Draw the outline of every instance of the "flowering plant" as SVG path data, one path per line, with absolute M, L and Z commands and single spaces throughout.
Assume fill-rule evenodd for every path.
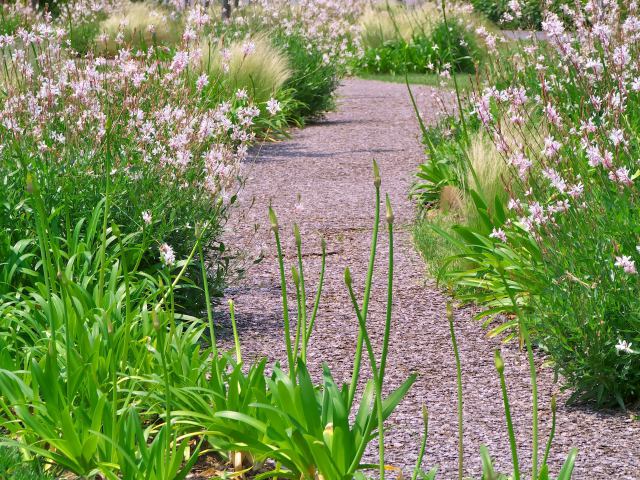
M 176 52 L 165 60 L 152 47 L 143 53 L 122 48 L 113 60 L 97 57 L 76 58 L 65 44 L 66 32 L 46 19 L 29 29 L 19 28 L 15 34 L 0 37 L 0 46 L 4 54 L 4 74 L 0 82 L 5 95 L 0 104 L 0 178 L 4 179 L 7 203 L 0 224 L 14 239 L 26 237 L 31 224 L 28 212 L 19 202 L 27 172 L 37 178 L 46 206 L 51 210 L 64 208 L 69 214 L 61 227 L 73 225 L 104 197 L 105 188 L 109 188 L 114 221 L 133 232 L 144 223 L 146 242 L 150 245 L 167 242 L 173 246 L 178 259 L 183 258 L 193 243 L 193 228 L 206 220 L 211 222 L 204 244 L 214 245 L 240 184 L 240 162 L 247 157 L 249 146 L 255 137 L 257 116 L 279 117 L 278 104 L 256 105 L 246 94 L 226 96 L 219 79 L 195 76 L 199 52 L 189 41 L 184 41 Z M 145 261 L 157 262 L 157 247 L 155 254 Z
M 488 294 L 475 294 L 492 308 L 508 306 L 509 299 L 497 280 L 506 275 L 517 302 L 509 308 L 525 308 L 530 326 L 574 392 L 572 399 L 624 404 L 639 397 L 640 359 L 631 346 L 639 341 L 640 324 L 637 268 L 639 236 L 638 224 L 640 208 L 636 183 L 640 147 L 635 134 L 639 129 L 640 73 L 638 69 L 640 26 L 637 1 L 622 5 L 612 0 L 601 2 L 587 2 L 583 8 L 563 8 L 563 14 L 570 19 L 571 31 L 557 14 L 548 12 L 542 24 L 549 43 L 526 45 L 507 62 L 494 62 L 490 73 L 494 85 L 478 91 L 472 97 L 473 113 L 510 170 L 499 179 L 509 198 L 505 206 L 497 199 L 483 197 L 483 191 L 475 191 L 475 206 L 483 219 L 482 228 L 459 227 L 461 254 L 472 267 L 456 278 Z

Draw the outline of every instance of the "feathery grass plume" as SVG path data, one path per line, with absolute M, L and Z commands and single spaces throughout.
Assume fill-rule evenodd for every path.
M 142 3 L 126 3 L 100 24 L 100 33 L 104 37 L 97 42 L 97 49 L 104 54 L 114 55 L 122 45 L 130 46 L 136 49 L 145 49 L 155 44 L 167 46 L 179 43 L 182 27 L 181 21 L 174 18 L 166 11 L 160 7 L 146 2 Z
M 236 90 L 244 89 L 255 102 L 264 102 L 275 96 L 279 90 L 291 76 L 291 70 L 285 53 L 273 46 L 267 37 L 263 35 L 259 35 L 232 43 L 227 47 L 220 45 L 213 45 L 209 42 L 204 42 L 201 47 L 202 59 L 202 67 L 212 78 L 226 78 L 229 82 L 230 87 Z
M 509 176 L 509 167 L 487 134 L 480 132 L 472 134 L 465 152 L 475 173 L 474 177 L 469 170 L 465 179 L 467 186 L 466 191 L 473 190 L 479 193 L 488 205 L 493 205 L 497 196 L 505 205 L 508 199 L 505 183 Z M 479 226 L 478 212 L 473 201 L 467 193 L 463 202 L 463 211 L 461 212 L 465 219 L 465 225 Z
M 378 4 L 364 12 L 360 20 L 361 40 L 363 48 L 377 48 L 389 41 L 402 39 L 409 42 L 414 35 L 421 35 L 428 36 L 436 23 L 441 20 L 441 15 L 435 5 L 431 3 L 426 3 L 419 8 L 409 9 L 397 4 Z

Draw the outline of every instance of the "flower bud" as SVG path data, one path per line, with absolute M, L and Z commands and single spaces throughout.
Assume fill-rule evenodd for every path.
M 381 184 L 381 180 L 379 168 L 377 163 L 374 159 L 373 163 L 374 181 L 374 187 L 379 188 Z
M 323 438 L 325 443 L 330 450 L 332 447 L 334 431 L 333 422 L 328 422 L 323 432 Z
M 324 254 L 326 251 L 326 241 L 324 237 L 321 240 L 321 249 Z
M 299 228 L 297 224 L 294 224 L 294 235 L 297 248 L 301 246 L 301 237 Z
M 299 281 L 300 281 L 298 272 L 296 268 L 297 267 L 292 267 L 291 270 L 293 280 L 296 287 L 297 289 L 299 286 Z
M 345 283 L 349 288 L 352 284 L 352 280 L 350 270 L 348 267 L 345 269 L 344 276 Z
M 424 406 L 423 404 L 422 411 L 423 422 L 426 426 L 428 423 L 428 416 L 429 418 L 428 410 L 425 404 Z
M 391 205 L 389 196 L 387 193 L 386 198 L 386 218 L 387 222 L 389 225 L 393 225 L 394 221 L 394 214 Z
M 278 232 L 278 222 L 277 217 L 274 211 L 270 206 L 269 208 L 269 215 L 271 226 L 272 231 L 276 233 Z
M 552 395 L 551 402 L 551 409 L 553 413 L 556 413 L 557 409 L 557 402 L 556 395 Z
M 504 362 L 498 349 L 496 349 L 495 352 L 494 357 L 494 361 L 496 369 L 500 375 L 502 375 L 504 371 Z

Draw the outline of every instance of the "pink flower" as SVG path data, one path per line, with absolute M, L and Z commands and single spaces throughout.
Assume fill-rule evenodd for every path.
M 546 137 L 544 141 L 545 145 L 543 152 L 544 155 L 550 158 L 555 157 L 558 152 L 562 146 L 562 144 L 554 139 L 555 138 L 548 136 L 550 137 Z
M 508 242 L 507 241 L 507 237 L 505 233 L 502 229 L 498 228 L 499 229 L 493 228 L 492 234 L 488 235 L 492 238 L 498 239 L 504 243 Z
M 173 266 L 176 260 L 174 250 L 167 243 L 163 243 L 159 248 L 160 256 L 162 263 L 169 267 Z
M 615 266 L 623 269 L 626 273 L 631 274 L 636 274 L 637 272 L 634 259 L 633 261 L 630 256 L 617 256 L 616 259 Z
M 610 134 L 609 137 L 612 142 L 614 146 L 617 146 L 624 142 L 624 134 L 622 130 L 618 129 L 613 129 Z
M 196 82 L 196 87 L 198 91 L 200 91 L 205 87 L 208 85 L 209 81 L 208 76 L 205 74 L 201 74 L 198 78 Z
M 625 167 L 621 167 L 614 171 L 609 172 L 609 179 L 615 182 L 628 186 L 632 185 L 632 181 L 629 175 L 630 171 Z

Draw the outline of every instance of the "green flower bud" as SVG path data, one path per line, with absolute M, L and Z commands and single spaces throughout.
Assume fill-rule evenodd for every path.
M 298 272 L 296 268 L 297 267 L 292 267 L 291 270 L 293 280 L 296 287 L 297 288 L 299 287 L 299 283 L 300 281 Z
M 297 224 L 294 224 L 294 235 L 297 248 L 301 246 L 301 237 L 299 228 Z
M 374 187 L 379 188 L 381 184 L 381 179 L 380 174 L 379 167 L 376 161 L 374 159 L 373 163 L 374 181 Z
M 277 233 L 278 231 L 278 222 L 277 217 L 274 211 L 270 206 L 269 209 L 269 216 L 272 230 Z
M 391 225 L 394 223 L 394 214 L 391 205 L 390 199 L 388 193 L 386 196 L 386 219 L 388 224 Z
M 344 276 L 345 284 L 350 287 L 352 284 L 352 280 L 350 270 L 348 267 L 345 269 Z
M 323 438 L 326 445 L 331 449 L 332 447 L 334 431 L 333 423 L 329 422 L 326 426 L 323 432 Z
M 494 357 L 494 361 L 496 369 L 500 375 L 502 375 L 504 371 L 504 362 L 498 349 L 496 349 L 495 352 Z

